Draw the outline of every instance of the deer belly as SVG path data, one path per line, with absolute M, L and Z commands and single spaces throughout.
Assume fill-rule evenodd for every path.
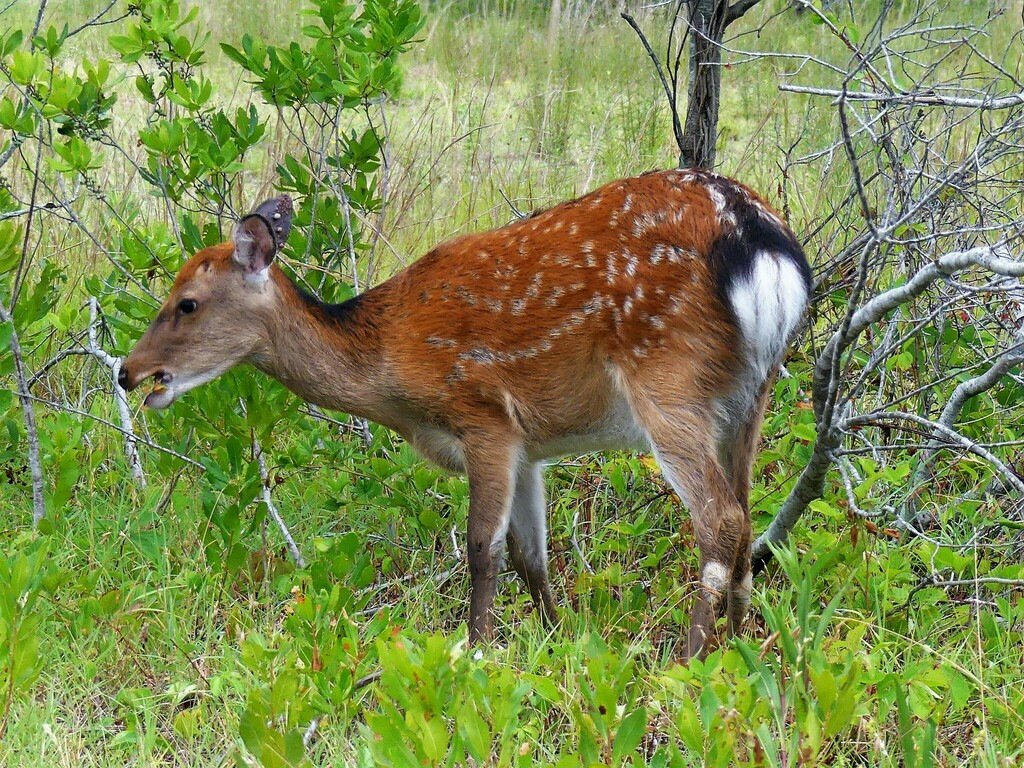
M 646 451 L 651 448 L 648 436 L 636 418 L 625 396 L 615 392 L 609 400 L 602 414 L 589 423 L 551 437 L 527 448 L 529 460 L 534 461 L 605 450 L 631 450 Z

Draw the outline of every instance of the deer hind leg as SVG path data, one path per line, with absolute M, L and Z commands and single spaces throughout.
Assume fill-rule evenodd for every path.
M 719 432 L 718 455 L 721 463 L 744 515 L 746 537 L 741 543 L 737 558 L 733 566 L 727 593 L 727 616 L 730 633 L 735 633 L 739 631 L 749 611 L 752 586 L 750 555 L 752 539 L 752 531 L 750 526 L 749 499 L 753 463 L 760 436 L 761 427 L 774 377 L 772 375 L 761 387 L 751 407 L 739 409 L 748 411 L 746 416 L 736 420 L 723 416 L 719 417 Z
M 674 400 L 634 393 L 633 404 L 638 418 L 647 430 L 654 455 L 668 481 L 690 510 L 700 552 L 699 587 L 692 613 L 686 652 L 689 658 L 705 654 L 713 637 L 715 622 L 727 596 L 738 559 L 745 557 L 749 561 L 750 526 L 748 517 L 736 498 L 730 482 L 714 454 L 713 409 L 710 402 Z
M 528 589 L 545 625 L 549 626 L 555 622 L 557 611 L 548 580 L 547 558 L 546 508 L 542 470 L 540 463 L 521 466 L 517 475 L 511 510 L 507 540 L 510 559 L 514 568 Z
M 516 475 L 522 451 L 516 443 L 489 435 L 488 439 L 479 441 L 472 445 L 464 444 L 470 496 L 467 547 L 471 584 L 469 627 L 469 642 L 489 641 L 493 636 L 493 606 L 497 573 L 500 567 L 503 542 L 508 531 Z

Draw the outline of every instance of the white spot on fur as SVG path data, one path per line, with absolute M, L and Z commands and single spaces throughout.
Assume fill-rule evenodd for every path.
M 578 232 L 578 223 L 574 221 L 570 224 L 569 229 L 569 235 L 575 236 Z
M 615 262 L 616 254 L 613 252 L 608 252 L 606 263 L 607 281 L 611 284 L 617 276 L 618 272 Z
M 737 222 L 733 211 L 727 209 L 726 199 L 722 192 L 713 185 L 707 185 L 706 189 L 720 221 L 733 225 Z
M 627 264 L 626 271 L 627 276 L 631 277 L 635 276 L 638 264 L 638 258 L 635 256 L 630 256 Z
M 624 302 L 623 307 L 623 311 L 624 315 L 628 316 L 632 309 L 633 304 L 633 300 L 631 297 L 627 297 Z
M 533 277 L 529 286 L 527 287 L 526 292 L 527 297 L 532 298 L 536 298 L 539 296 L 540 286 L 542 282 L 542 275 L 538 273 L 533 276 Z
M 469 306 L 475 306 L 477 303 L 476 297 L 462 286 L 460 286 L 455 289 L 456 294 L 466 302 Z
M 453 339 L 434 336 L 427 336 L 426 341 L 429 345 L 437 347 L 450 348 L 456 346 L 456 341 Z
M 262 293 L 268 287 L 270 278 L 269 275 L 269 267 L 253 272 L 246 271 L 243 275 L 243 280 L 249 287 L 257 289 Z
M 565 291 L 561 286 L 556 286 L 551 292 L 548 298 L 544 302 L 545 305 L 550 308 L 555 306 L 562 295 L 564 295 Z
M 716 215 L 721 216 L 725 210 L 726 202 L 724 195 L 716 188 L 710 185 L 706 188 L 709 197 L 715 209 Z
M 729 579 L 729 571 L 726 566 L 720 563 L 714 561 L 706 563 L 701 575 L 701 584 L 708 590 L 721 595 L 726 589 Z
M 496 362 L 496 356 L 493 351 L 486 347 L 476 347 L 467 352 L 459 353 L 458 358 L 462 360 L 470 360 L 482 364 L 490 364 Z

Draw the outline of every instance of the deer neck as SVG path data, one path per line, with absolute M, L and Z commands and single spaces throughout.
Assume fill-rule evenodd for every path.
M 304 400 L 326 408 L 377 420 L 386 407 L 386 380 L 380 342 L 383 318 L 371 296 L 363 295 L 341 304 L 326 304 L 302 291 L 275 267 L 271 274 L 281 301 L 265 316 L 266 342 L 249 360 L 257 368 L 276 379 Z

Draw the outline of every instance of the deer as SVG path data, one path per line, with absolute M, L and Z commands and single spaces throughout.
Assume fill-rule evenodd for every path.
M 184 263 L 165 302 L 120 369 L 119 384 L 128 391 L 151 379 L 156 383 L 142 404 L 153 409 L 167 408 L 181 396 L 244 362 L 276 379 L 306 402 L 379 423 L 402 436 L 419 454 L 445 470 L 467 475 L 470 496 L 466 540 L 470 582 L 468 638 L 471 643 L 493 641 L 496 580 L 506 552 L 545 623 L 554 624 L 558 613 L 549 580 L 544 462 L 575 454 L 610 450 L 649 451 L 691 516 L 700 564 L 683 656 L 703 656 L 718 638 L 718 620 L 724 612 L 726 633 L 739 632 L 750 607 L 752 583 L 749 490 L 761 423 L 778 368 L 807 307 L 812 270 L 797 239 L 776 211 L 744 184 L 706 170 L 659 170 L 621 180 L 488 232 L 463 235 L 443 243 L 378 285 L 340 304 L 327 304 L 299 288 L 274 260 L 289 238 L 293 205 L 288 195 L 268 200 L 236 223 L 231 241 L 202 249 Z

